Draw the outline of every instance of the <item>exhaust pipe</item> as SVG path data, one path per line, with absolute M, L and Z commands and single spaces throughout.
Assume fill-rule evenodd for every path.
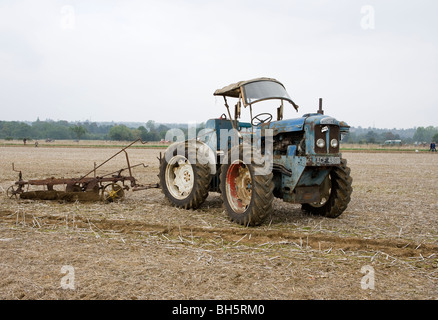
M 323 109 L 322 108 L 322 98 L 319 98 L 319 108 L 317 112 L 319 114 L 323 115 L 324 113 Z

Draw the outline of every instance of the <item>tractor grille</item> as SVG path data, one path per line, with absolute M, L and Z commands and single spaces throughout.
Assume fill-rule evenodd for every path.
M 330 153 L 331 154 L 335 153 L 339 153 L 340 130 L 339 126 L 331 125 L 315 125 L 315 153 L 318 154 Z M 323 139 L 325 142 L 325 146 L 321 148 L 317 146 L 318 139 Z M 331 142 L 332 138 L 337 140 L 337 145 L 335 148 L 331 146 Z M 327 136 L 329 137 L 327 141 Z M 328 136 L 327 134 L 328 131 Z

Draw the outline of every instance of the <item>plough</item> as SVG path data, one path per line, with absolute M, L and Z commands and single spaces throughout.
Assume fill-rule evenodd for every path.
M 132 165 L 130 163 L 128 154 L 126 150 L 137 142 L 146 143 L 139 139 L 128 145 L 99 165 L 94 164 L 94 168 L 84 175 L 78 178 L 57 178 L 53 177 L 39 180 L 23 180 L 22 170 L 16 170 L 13 162 L 12 165 L 12 170 L 18 173 L 19 179 L 11 186 L 7 190 L 7 197 L 12 198 L 49 200 L 82 201 L 96 201 L 101 200 L 105 202 L 112 202 L 122 200 L 125 196 L 125 190 L 132 188 L 132 191 L 146 190 L 152 188 L 159 188 L 159 183 L 142 185 L 138 184 L 132 173 L 133 168 L 142 166 L 148 167 L 143 163 Z M 122 152 L 126 155 L 127 167 L 101 176 L 97 176 L 97 169 L 101 167 Z M 29 186 L 42 186 L 45 190 L 29 190 Z M 62 191 L 53 188 L 58 185 L 64 187 Z M 129 175 L 121 175 L 126 169 Z

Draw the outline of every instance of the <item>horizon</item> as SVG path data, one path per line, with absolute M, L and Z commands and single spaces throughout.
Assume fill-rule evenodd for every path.
M 36 120 L 8 120 L 0 119 L 0 121 L 9 122 L 19 122 L 31 124 L 38 121 L 45 122 L 60 122 L 64 121 L 73 124 L 89 123 L 104 124 L 132 124 L 145 125 L 148 121 L 152 121 L 156 124 L 160 124 L 167 125 L 165 124 L 174 125 L 188 125 L 186 126 L 199 125 L 205 123 L 210 119 L 200 122 L 165 122 L 157 121 L 153 119 L 148 119 L 145 121 L 121 121 L 109 120 L 104 121 L 94 120 L 96 121 L 85 119 L 87 120 L 71 120 L 59 119 L 55 120 L 50 118 L 42 120 L 37 118 Z M 347 122 L 350 126 L 350 128 L 361 129 L 391 130 L 410 130 L 419 128 L 423 127 L 424 128 L 431 127 L 438 128 L 438 125 L 434 126 L 435 125 L 422 125 L 404 128 L 396 127 L 392 128 L 386 127 L 375 127 L 369 126 L 367 127 L 359 125 L 357 126 L 352 126 Z M 284 119 L 281 121 L 288 120 L 289 119 Z
M 76 120 L 68 121 L 70 120 L 61 119 L 55 120 L 50 118 L 42 120 L 38 118 L 35 120 L 8 120 L 0 119 L 0 121 L 11 122 L 20 122 L 24 123 L 31 124 L 38 121 L 45 122 L 62 122 L 64 121 L 73 124 L 91 123 L 102 124 L 132 124 L 145 125 L 148 121 L 152 121 L 156 124 L 160 124 L 167 125 L 165 124 L 174 125 L 185 125 L 189 126 L 196 125 L 196 126 L 206 122 L 210 119 L 200 122 L 165 122 L 157 121 L 153 119 L 148 119 L 145 121 L 117 121 L 113 120 L 109 121 L 100 121 L 98 120 L 94 121 L 86 119 L 87 120 Z M 351 128 L 358 129 L 364 129 L 387 130 L 409 130 L 416 129 L 422 127 L 426 128 L 431 127 L 438 128 L 438 125 L 422 125 L 400 128 L 402 127 L 396 127 L 392 128 L 388 127 L 380 127 L 370 126 L 366 127 L 361 125 L 355 126 L 351 125 L 347 122 Z M 282 121 L 287 120 L 286 118 Z

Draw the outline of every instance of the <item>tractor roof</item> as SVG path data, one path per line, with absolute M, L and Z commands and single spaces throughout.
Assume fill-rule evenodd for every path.
M 231 84 L 221 89 L 216 90 L 214 93 L 215 96 L 219 96 L 237 98 L 243 98 L 244 105 L 246 106 L 260 101 L 272 99 L 278 99 L 285 100 L 291 103 L 297 111 L 299 107 L 294 103 L 288 94 L 283 84 L 277 80 L 272 78 L 261 77 Z M 260 82 L 260 85 L 255 83 Z
M 275 79 L 271 78 L 261 77 L 262 78 L 257 78 L 249 80 L 244 81 L 240 81 L 236 83 L 231 84 L 221 89 L 217 89 L 214 93 L 215 96 L 226 96 L 235 98 L 239 98 L 241 91 L 241 87 L 249 83 L 261 81 L 271 81 L 276 82 L 280 84 L 284 87 L 280 82 Z

